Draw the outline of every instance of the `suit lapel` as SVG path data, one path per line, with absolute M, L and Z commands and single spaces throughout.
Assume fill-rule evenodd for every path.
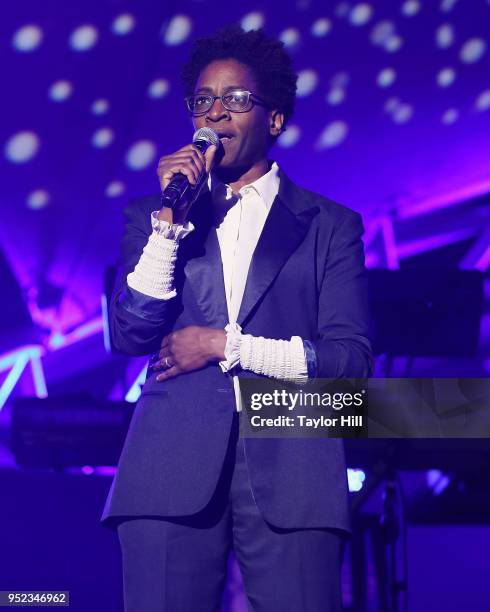
M 301 191 L 281 172 L 281 185 L 279 193 L 276 197 L 270 211 L 251 261 L 244 293 L 238 317 L 239 324 L 243 327 L 246 323 L 256 305 L 272 283 L 288 259 L 299 246 L 304 239 L 314 217 L 319 210 L 315 207 L 305 207 L 305 201 L 298 201 L 298 195 L 301 199 Z
M 219 244 L 213 219 L 210 192 L 205 192 L 195 203 L 192 208 L 189 217 L 196 229 L 181 243 L 185 245 L 184 256 L 185 262 L 184 271 L 187 281 L 193 292 L 197 303 L 209 326 L 216 327 L 224 327 L 228 321 L 222 264 Z

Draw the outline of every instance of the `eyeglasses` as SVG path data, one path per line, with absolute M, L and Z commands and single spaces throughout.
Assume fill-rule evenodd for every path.
M 203 94 L 192 95 L 185 98 L 189 112 L 194 116 L 199 116 L 204 114 L 210 110 L 214 104 L 215 100 L 220 99 L 223 107 L 230 111 L 240 113 L 249 111 L 255 103 L 256 104 L 268 107 L 267 103 L 263 100 L 249 91 L 240 89 L 227 92 L 221 96 L 215 96 Z

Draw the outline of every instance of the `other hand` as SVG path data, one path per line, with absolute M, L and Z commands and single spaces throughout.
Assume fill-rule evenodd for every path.
M 157 361 L 153 362 L 150 366 L 153 371 L 164 370 L 156 376 L 158 381 L 163 381 L 183 373 L 203 368 L 209 363 L 225 359 L 226 334 L 225 330 L 199 326 L 190 326 L 171 333 L 163 338 Z

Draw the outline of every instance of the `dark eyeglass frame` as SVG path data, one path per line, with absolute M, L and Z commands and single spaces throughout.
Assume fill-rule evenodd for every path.
M 202 116 L 209 112 L 213 107 L 216 100 L 219 99 L 223 107 L 230 112 L 239 113 L 249 112 L 255 104 L 269 108 L 271 107 L 266 101 L 247 90 L 235 89 L 226 92 L 220 96 L 214 96 L 206 94 L 194 94 L 185 98 L 188 110 L 192 116 Z M 237 110 L 228 108 L 223 98 L 234 94 L 236 93 L 247 94 L 246 106 L 244 110 Z M 211 105 L 205 111 L 197 112 L 190 107 L 191 101 L 197 97 L 205 97 L 212 101 Z

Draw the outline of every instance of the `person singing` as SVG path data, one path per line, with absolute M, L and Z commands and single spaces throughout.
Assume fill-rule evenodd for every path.
M 177 174 L 184 174 L 192 186 L 208 175 L 199 196 L 183 198 L 174 209 L 160 207 L 160 195 L 136 201 L 126 211 L 127 223 L 118 278 L 109 309 L 113 347 L 129 355 L 152 355 L 147 379 L 137 404 L 102 517 L 103 523 L 117 528 L 122 552 L 125 612 L 214 612 L 220 609 L 229 552 L 233 549 L 242 575 L 249 609 L 255 612 L 335 612 L 341 609 L 340 570 L 343 542 L 349 528 L 347 477 L 341 439 L 243 438 L 239 436 L 240 399 L 238 388 L 240 378 L 260 376 L 303 384 L 314 378 L 366 377 L 371 369 L 366 280 L 360 214 L 295 184 L 270 157 L 270 150 L 293 114 L 297 77 L 283 45 L 260 30 L 244 32 L 239 26 L 228 26 L 210 37 L 197 40 L 183 72 L 185 101 L 195 129 L 212 128 L 221 140 L 202 154 L 193 143 L 160 158 L 157 171 L 162 191 Z

